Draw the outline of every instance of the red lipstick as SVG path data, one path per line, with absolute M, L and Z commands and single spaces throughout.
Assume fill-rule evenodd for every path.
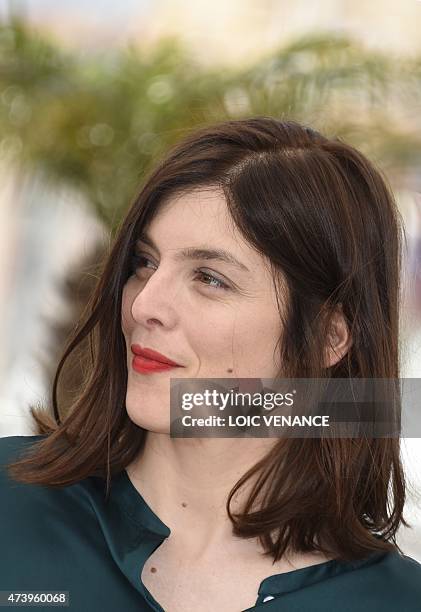
M 131 349 L 134 356 L 132 362 L 133 369 L 141 373 L 148 373 L 165 371 L 177 367 L 183 367 L 164 355 L 158 352 L 148 348 L 144 348 L 137 344 L 132 344 Z

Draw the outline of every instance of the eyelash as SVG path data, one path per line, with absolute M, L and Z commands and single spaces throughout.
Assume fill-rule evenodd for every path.
M 202 283 L 212 288 L 217 290 L 221 290 L 225 291 L 231 288 L 225 283 L 211 274 L 196 269 L 194 272 L 199 275 L 206 277 L 218 283 L 217 287 L 211 285 L 207 283 Z M 141 262 L 153 262 L 145 256 L 133 254 L 130 261 L 130 270 L 133 275 L 140 266 Z

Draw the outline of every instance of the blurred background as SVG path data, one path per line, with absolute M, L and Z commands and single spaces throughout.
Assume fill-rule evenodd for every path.
M 397 198 L 408 238 L 404 258 L 401 342 L 402 350 L 402 377 L 421 377 L 421 128 L 421 2 L 417 0 L 318 0 L 229 0 L 153 0 L 96 0 L 89 3 L 78 0 L 0 0 L 0 436 L 36 434 L 29 412 L 30 403 L 50 407 L 51 381 L 67 338 L 82 312 L 96 280 L 96 266 L 103 256 L 145 173 L 168 147 L 190 129 L 211 121 L 260 114 L 299 120 L 329 135 L 338 135 L 360 149 L 384 171 Z M 421 562 L 421 439 L 407 437 L 401 442 L 409 486 L 406 517 L 414 527 L 400 531 L 399 542 L 404 552 Z M 63 415 L 72 398 L 62 391 L 60 402 Z M 77 391 L 77 368 L 68 382 Z

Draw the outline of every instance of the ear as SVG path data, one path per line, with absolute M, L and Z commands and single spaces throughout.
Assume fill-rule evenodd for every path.
M 330 330 L 328 334 L 326 346 L 325 367 L 331 367 L 341 360 L 346 354 L 352 345 L 352 339 L 342 311 L 342 306 L 340 303 L 331 318 L 330 326 Z

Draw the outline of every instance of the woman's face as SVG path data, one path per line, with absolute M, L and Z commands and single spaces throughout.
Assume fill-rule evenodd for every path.
M 131 421 L 147 430 L 169 434 L 169 378 L 274 378 L 279 368 L 274 350 L 280 331 L 280 319 L 270 269 L 264 258 L 246 243 L 234 226 L 222 192 L 208 188 L 170 199 L 146 229 L 147 243 L 139 238 L 135 254 L 143 256 L 133 264 L 132 272 L 123 289 L 122 315 L 122 328 L 126 342 L 128 375 L 126 406 Z M 139 372 L 132 368 L 133 355 L 131 347 L 134 343 L 155 350 L 183 366 L 159 372 Z M 181 253 L 186 249 L 222 250 L 239 264 L 218 259 L 190 258 Z

